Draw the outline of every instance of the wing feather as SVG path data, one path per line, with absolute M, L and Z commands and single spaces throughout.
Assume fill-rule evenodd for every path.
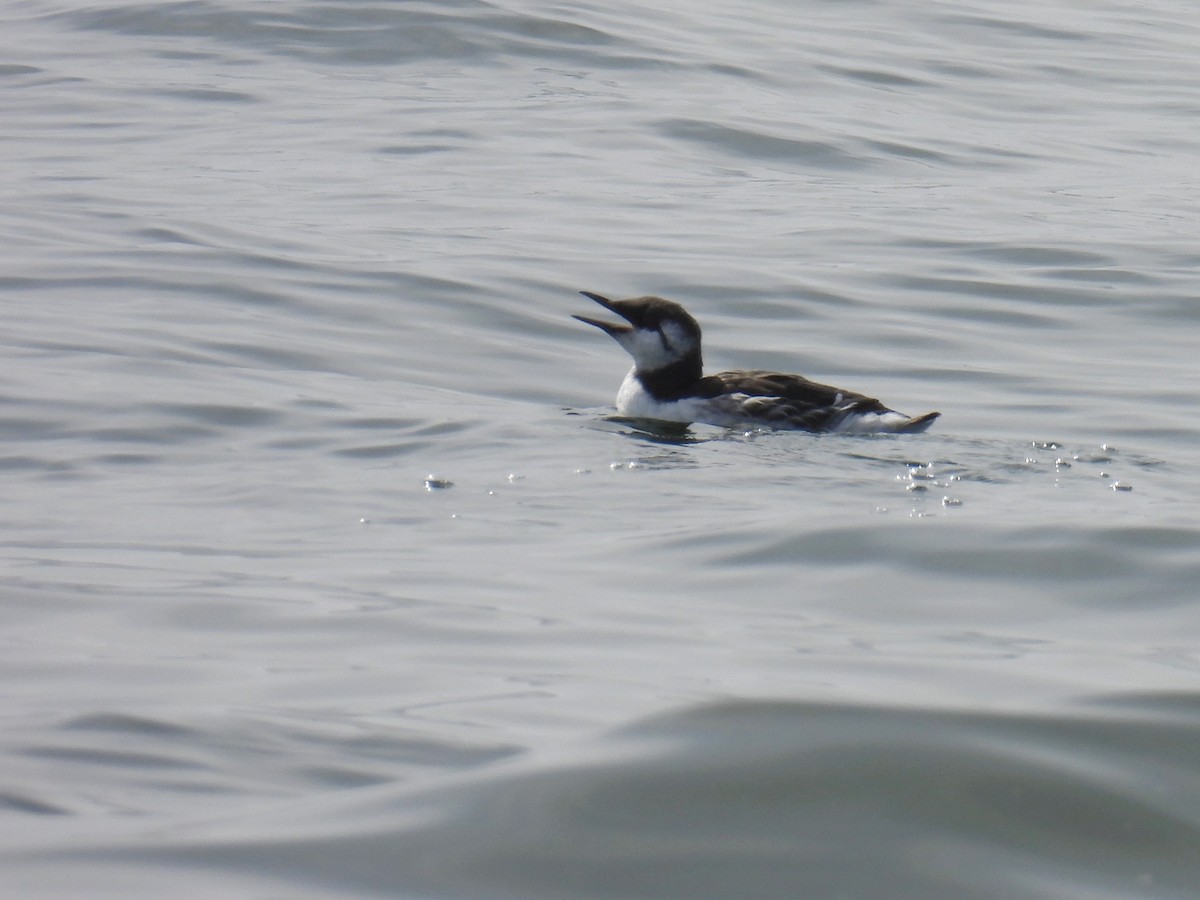
M 817 431 L 830 430 L 849 415 L 891 411 L 875 398 L 812 381 L 802 376 L 758 370 L 738 370 L 718 373 L 704 378 L 701 387 L 701 395 L 711 398 L 728 396 L 731 416 L 763 421 L 785 427 Z

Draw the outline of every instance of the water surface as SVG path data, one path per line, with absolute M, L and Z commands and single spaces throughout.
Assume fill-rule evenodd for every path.
M 24 896 L 720 897 L 989 897 L 1195 896 L 1197 635 L 1191 611 L 1200 564 L 1195 478 L 1196 175 L 1200 16 L 1175 4 L 893 3 L 571 4 L 35 3 L 11 7 L 0 35 L 2 297 L 7 365 L 0 379 L 0 536 L 6 726 L 0 748 L 0 823 L 9 849 L 1 881 Z M 569 318 L 588 309 L 581 288 L 615 296 L 656 293 L 684 302 L 705 327 L 708 366 L 788 369 L 942 418 L 926 436 L 860 438 L 733 432 L 703 426 L 669 437 L 608 418 L 627 360 L 612 342 Z

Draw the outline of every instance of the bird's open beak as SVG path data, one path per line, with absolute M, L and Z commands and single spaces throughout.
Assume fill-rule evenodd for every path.
M 578 315 L 573 315 L 577 320 L 601 329 L 611 336 L 615 337 L 632 331 L 632 326 L 622 323 L 613 323 Z M 582 295 L 589 298 L 616 315 L 626 318 L 613 304 L 610 300 L 600 295 L 586 291 L 580 291 Z

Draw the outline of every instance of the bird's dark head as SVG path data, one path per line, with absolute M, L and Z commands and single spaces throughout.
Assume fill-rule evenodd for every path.
M 615 323 L 577 315 L 574 318 L 603 330 L 617 341 L 633 358 L 637 369 L 644 372 L 656 371 L 693 357 L 699 362 L 701 346 L 701 330 L 694 318 L 679 304 L 658 297 L 648 296 L 622 300 L 613 300 L 583 290 L 582 294 L 621 318 L 625 322 Z

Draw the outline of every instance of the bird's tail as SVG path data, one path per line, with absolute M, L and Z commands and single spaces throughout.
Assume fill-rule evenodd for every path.
M 940 412 L 934 411 L 918 416 L 912 417 L 895 430 L 900 433 L 918 433 L 926 431 L 940 415 Z

